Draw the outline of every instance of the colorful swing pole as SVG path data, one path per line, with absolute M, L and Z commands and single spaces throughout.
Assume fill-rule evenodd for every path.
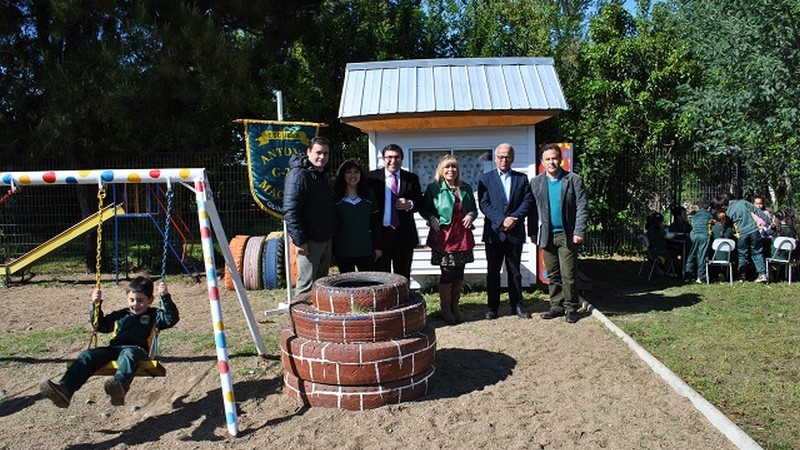
M 236 437 L 238 433 L 238 421 L 234 394 L 230 373 L 230 366 L 224 331 L 224 327 L 220 302 L 220 292 L 216 270 L 210 220 L 206 209 L 208 201 L 205 178 L 196 178 L 195 183 L 195 189 L 198 219 L 200 226 L 201 243 L 205 259 L 205 268 L 217 357 L 221 383 L 227 428 L 230 436 Z

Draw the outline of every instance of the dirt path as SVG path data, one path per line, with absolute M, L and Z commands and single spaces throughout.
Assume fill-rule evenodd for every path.
M 282 368 L 274 346 L 265 361 L 251 355 L 253 346 L 234 295 L 227 291 L 222 302 L 232 355 L 246 353 L 233 359 L 234 388 L 239 410 L 240 435 L 233 443 L 227 440 L 205 285 L 177 282 L 169 285 L 181 311 L 182 322 L 161 339 L 170 349 L 163 359 L 169 370 L 167 378 L 137 379 L 123 407 L 111 407 L 97 378 L 75 394 L 70 409 L 58 409 L 38 395 L 37 382 L 48 377 L 58 378 L 67 362 L 85 346 L 84 335 L 65 342 L 51 341 L 46 351 L 34 354 L 0 355 L 0 449 L 117 449 L 137 447 L 154 449 L 221 448 L 460 449 L 498 448 L 509 449 L 654 449 L 735 448 L 694 409 L 688 400 L 679 397 L 623 344 L 592 317 L 571 326 L 562 321 L 522 320 L 506 315 L 495 321 L 480 321 L 483 305 L 467 305 L 467 313 L 475 321 L 448 327 L 436 321 L 438 344 L 435 383 L 427 396 L 418 400 L 362 412 L 300 407 L 281 391 Z M 85 323 L 90 282 L 66 287 L 35 280 L 39 284 L 0 289 L 0 303 L 5 311 L 0 333 L 20 336 L 47 330 L 64 330 Z M 263 320 L 258 326 L 266 341 L 275 341 L 289 319 L 280 315 L 272 321 Z M 276 305 L 276 299 L 254 293 L 250 299 L 257 316 Z M 124 291 L 109 284 L 106 295 L 108 308 L 122 306 Z

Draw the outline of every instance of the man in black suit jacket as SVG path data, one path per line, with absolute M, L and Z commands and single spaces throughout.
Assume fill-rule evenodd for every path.
M 383 244 L 382 255 L 376 262 L 377 271 L 391 272 L 402 275 L 409 279 L 414 249 L 419 243 L 419 237 L 413 215 L 423 203 L 420 183 L 418 177 L 414 174 L 401 169 L 404 156 L 402 148 L 395 144 L 391 144 L 382 149 L 384 168 L 371 171 L 368 176 L 369 181 L 379 205 L 382 219 L 381 240 Z M 392 192 L 393 183 L 397 184 L 397 193 Z M 396 214 L 395 219 L 392 216 L 393 209 Z
M 525 219 L 533 203 L 533 197 L 529 187 L 529 182 L 526 174 L 510 169 L 514 159 L 514 149 L 510 144 L 504 143 L 497 146 L 494 153 L 496 168 L 479 176 L 478 195 L 480 208 L 486 217 L 483 232 L 483 240 L 485 244 L 487 263 L 487 285 L 488 309 L 485 315 L 486 319 L 497 319 L 500 300 L 500 272 L 504 260 L 506 265 L 509 297 L 511 312 L 521 318 L 530 318 L 531 314 L 524 310 L 521 303 L 522 299 L 521 272 L 520 272 L 522 248 L 526 240 Z

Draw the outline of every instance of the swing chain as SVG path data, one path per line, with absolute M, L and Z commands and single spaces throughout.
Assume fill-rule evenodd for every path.
M 166 193 L 167 201 L 166 214 L 164 232 L 164 241 L 162 253 L 161 278 L 162 283 L 166 281 L 166 270 L 168 254 L 168 250 L 170 245 L 169 239 L 173 204 L 174 192 L 171 186 L 168 186 Z
M 100 188 L 97 195 L 98 201 L 98 208 L 97 235 L 96 255 L 95 278 L 95 287 L 99 290 L 101 286 L 101 270 L 102 248 L 102 231 L 103 219 L 102 214 L 104 199 L 106 196 L 106 192 L 104 188 Z
M 174 193 L 171 184 L 168 183 L 166 193 L 167 200 L 165 224 L 164 229 L 164 241 L 162 253 L 161 278 L 161 282 L 166 282 L 166 271 L 168 250 L 170 245 L 169 240 L 172 213 Z M 156 327 L 154 331 L 151 347 L 148 353 L 148 357 L 153 359 L 158 357 L 159 349 L 159 329 Z M 159 295 L 159 307 L 163 307 L 163 300 Z
M 106 196 L 106 192 L 102 184 L 98 190 L 97 199 L 98 197 L 98 217 L 96 235 L 97 233 L 96 246 L 95 284 L 95 289 L 100 290 L 101 286 L 101 273 L 102 251 L 102 230 L 103 220 L 102 213 L 104 200 Z M 93 309 L 92 326 L 93 330 L 89 342 L 89 348 L 96 348 L 98 337 L 100 306 L 99 302 L 93 304 Z

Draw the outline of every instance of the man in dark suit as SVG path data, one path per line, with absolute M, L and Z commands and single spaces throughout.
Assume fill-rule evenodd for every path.
M 487 286 L 488 308 L 485 319 L 497 319 L 500 300 L 500 274 L 503 260 L 506 264 L 510 309 L 511 313 L 521 318 L 532 317 L 522 306 L 521 263 L 522 248 L 526 240 L 525 227 L 524 223 L 533 202 L 528 179 L 525 174 L 511 169 L 514 158 L 514 149 L 510 144 L 504 143 L 497 146 L 494 153 L 496 168 L 481 175 L 478 185 L 479 206 L 485 217 L 483 240 L 485 244 L 487 263 Z
M 402 275 L 409 279 L 414 249 L 420 243 L 413 215 L 423 203 L 420 183 L 417 175 L 401 169 L 404 156 L 402 148 L 395 144 L 391 144 L 382 149 L 384 168 L 371 171 L 368 176 L 369 181 L 379 205 L 382 219 L 381 233 L 382 255 L 376 262 L 377 270 Z

